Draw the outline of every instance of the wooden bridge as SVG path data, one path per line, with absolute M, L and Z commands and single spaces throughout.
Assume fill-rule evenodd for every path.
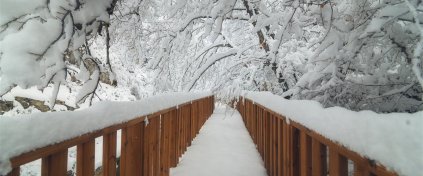
M 114 125 L 55 144 L 36 149 L 10 159 L 12 170 L 7 176 L 20 176 L 20 166 L 38 159 L 42 159 L 41 170 L 41 176 L 67 176 L 68 149 L 73 146 L 77 146 L 76 169 L 76 176 L 93 176 L 95 169 L 94 161 L 95 155 L 95 138 L 103 136 L 102 171 L 103 176 L 168 176 L 170 168 L 177 166 L 179 159 L 186 151 L 191 142 L 199 132 L 203 125 L 212 114 L 214 109 L 214 97 L 210 96 L 158 111 L 147 116 L 138 117 L 124 123 Z M 360 176 L 390 176 L 396 174 L 348 149 L 338 144 L 294 121 L 288 122 L 284 116 L 248 99 L 238 102 L 236 108 L 240 113 L 245 124 L 263 160 L 268 176 L 327 176 L 345 176 L 349 175 Z M 121 130 L 121 156 L 117 158 L 117 130 Z

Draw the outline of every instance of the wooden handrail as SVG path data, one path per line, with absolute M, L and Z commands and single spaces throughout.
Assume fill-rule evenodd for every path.
M 398 174 L 389 171 L 383 166 L 374 163 L 375 162 L 363 157 L 357 153 L 335 142 L 334 142 L 314 131 L 309 129 L 305 126 L 292 120 L 288 120 L 282 115 L 257 103 L 253 103 L 250 99 L 244 97 L 244 101 L 238 101 L 236 108 L 240 113 L 247 128 L 262 157 L 269 176 L 295 176 L 299 175 L 304 176 L 325 176 L 329 174 L 331 176 L 348 176 L 349 167 L 353 167 L 353 175 L 356 176 L 394 176 Z
M 12 170 L 7 176 L 19 176 L 20 170 L 20 166 L 38 159 L 42 158 L 41 175 L 46 176 L 65 176 L 67 172 L 68 149 L 73 146 L 77 146 L 77 152 L 76 175 L 81 176 L 92 176 L 94 173 L 95 138 L 103 136 L 103 176 L 109 176 L 116 175 L 119 171 L 121 176 L 137 176 L 141 175 L 150 176 L 165 176 L 169 175 L 169 169 L 176 166 L 181 156 L 191 144 L 191 142 L 207 119 L 212 113 L 214 109 L 214 96 L 211 96 L 185 103 L 176 107 L 164 109 L 146 116 L 138 117 L 124 123 L 114 125 L 55 144 L 36 149 L 30 152 L 25 153 L 11 159 Z M 117 130 L 122 130 L 121 145 L 120 170 L 116 171 L 117 161 L 116 155 L 117 135 Z M 148 118 L 148 123 L 147 125 L 144 118 Z

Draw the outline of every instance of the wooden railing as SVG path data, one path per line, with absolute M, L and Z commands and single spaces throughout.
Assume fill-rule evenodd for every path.
M 149 115 L 136 118 L 124 123 L 115 125 L 62 142 L 34 150 L 11 159 L 11 164 L 13 169 L 7 176 L 18 176 L 20 172 L 20 166 L 38 159 L 42 158 L 41 171 L 42 176 L 67 176 L 68 148 L 77 146 L 76 171 L 76 176 L 93 176 L 95 168 L 94 164 L 95 154 L 95 138 L 103 136 L 103 161 L 102 166 L 103 172 L 103 176 L 113 176 L 120 172 L 120 176 L 165 176 L 169 175 L 169 169 L 176 166 L 181 156 L 191 144 L 191 142 L 207 119 L 212 113 L 214 109 L 214 97 L 210 96 L 205 98 L 200 99 L 174 107 L 162 110 Z M 117 172 L 117 160 L 116 156 L 117 136 L 117 130 L 121 130 L 121 153 L 119 166 L 120 170 Z M 148 118 L 148 124 L 146 124 L 145 118 Z
M 240 113 L 247 128 L 262 157 L 269 176 L 311 176 L 309 175 L 318 176 L 346 176 L 350 175 L 359 176 L 392 176 L 396 174 L 387 170 L 385 167 L 375 164 L 375 162 L 368 159 L 364 158 L 357 153 L 346 148 L 336 143 L 298 123 L 292 120 L 287 121 L 284 116 L 269 109 L 246 98 L 245 101 L 240 100 L 237 104 L 237 108 Z

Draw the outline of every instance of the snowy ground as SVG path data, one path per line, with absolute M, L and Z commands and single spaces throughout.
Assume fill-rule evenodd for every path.
M 255 176 L 267 176 L 266 171 L 264 167 L 263 162 L 245 126 L 239 113 L 233 110 L 222 106 L 218 106 L 214 113 L 202 128 L 198 136 L 194 139 L 192 144 L 181 159 L 177 167 L 171 169 L 171 176 Z

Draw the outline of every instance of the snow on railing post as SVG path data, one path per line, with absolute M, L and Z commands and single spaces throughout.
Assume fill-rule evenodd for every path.
M 187 147 L 191 145 L 191 141 L 199 131 L 205 121 L 211 114 L 214 107 L 211 106 L 213 98 L 210 96 L 204 96 L 195 100 L 191 99 L 184 102 L 177 103 L 172 107 L 163 106 L 163 109 L 136 117 L 125 122 L 116 124 L 90 132 L 81 135 L 55 144 L 45 146 L 14 157 L 10 159 L 10 169 L 5 171 L 0 168 L 1 176 L 4 172 L 9 176 L 19 176 L 20 172 L 20 166 L 29 162 L 42 158 L 41 175 L 67 175 L 68 149 L 73 146 L 77 146 L 77 164 L 76 171 L 77 175 L 93 175 L 96 168 L 94 168 L 95 138 L 103 136 L 103 176 L 116 175 L 119 171 L 120 175 L 168 175 L 170 168 L 176 166 L 182 153 L 186 151 Z M 119 163 L 119 167 L 116 168 L 117 159 L 116 154 L 118 130 L 121 130 L 121 146 Z
M 236 107 L 241 115 L 246 127 L 258 149 L 259 153 L 262 157 L 269 176 L 284 175 L 309 175 L 324 176 L 328 174 L 338 176 L 348 175 L 348 160 L 352 160 L 354 169 L 353 174 L 358 175 L 393 176 L 398 174 L 388 170 L 383 166 L 375 164 L 357 153 L 339 144 L 332 141 L 300 124 L 293 120 L 281 115 L 257 102 L 255 102 L 248 98 L 243 97 L 245 102 L 238 101 Z

